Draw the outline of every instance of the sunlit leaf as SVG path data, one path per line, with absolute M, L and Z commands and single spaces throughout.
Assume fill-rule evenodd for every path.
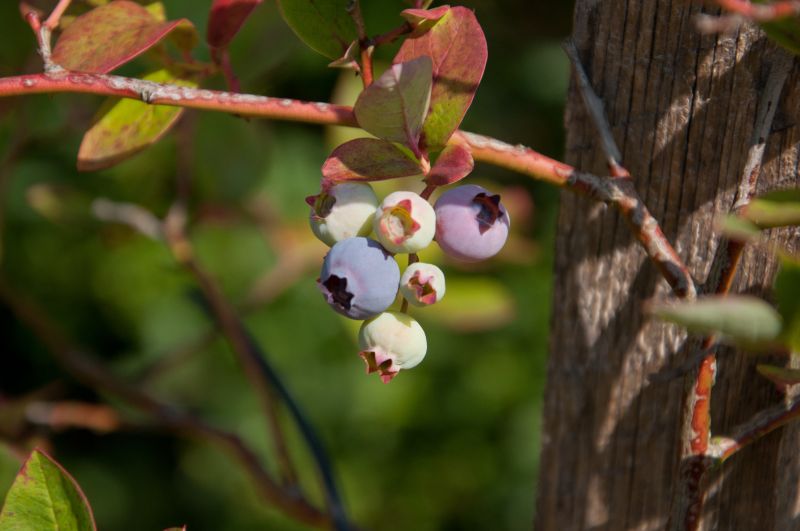
M 744 211 L 743 216 L 758 227 L 765 228 L 800 225 L 800 189 L 787 189 L 770 192 L 751 201 Z
M 197 36 L 193 25 L 186 19 L 162 22 L 156 19 L 148 10 L 137 3 L 125 0 L 118 0 L 92 10 L 79 17 L 66 28 L 56 43 L 52 57 L 54 62 L 69 70 L 99 73 L 107 73 L 137 57 L 159 43 L 167 36 L 171 36 L 179 47 L 187 51 L 196 44 Z
M 423 174 L 419 164 L 408 156 L 396 146 L 391 143 L 379 139 L 361 138 L 347 142 L 336 148 L 328 158 L 322 167 L 323 179 L 323 187 L 339 182 L 350 181 L 375 181 L 406 177 Z
M 785 386 L 800 383 L 800 369 L 796 369 L 760 364 L 756 367 L 757 372 L 779 386 Z
M 472 172 L 474 165 L 474 161 L 470 150 L 462 145 L 456 144 L 448 146 L 442 151 L 433 167 L 426 178 L 426 182 L 433 185 L 442 186 L 454 183 L 462 179 Z
M 777 340 L 781 331 L 782 322 L 780 314 L 765 301 L 752 296 L 708 296 L 692 301 L 682 301 L 658 305 L 652 308 L 652 313 L 665 320 L 684 326 L 691 332 L 720 334 L 722 340 L 748 347 L 768 346 Z
M 258 6 L 264 0 L 214 0 L 211 7 L 209 18 L 206 38 L 209 46 L 219 48 L 226 47 L 241 28 L 256 6 Z
M 101 111 L 97 120 L 84 136 L 78 154 L 78 168 L 86 172 L 110 167 L 129 158 L 159 140 L 177 121 L 184 110 L 177 107 L 150 105 L 137 100 L 127 99 L 110 100 Z M 185 86 L 196 86 L 194 82 L 178 79 L 167 70 L 159 70 L 145 77 L 146 80 L 163 83 L 172 83 Z
M 759 227 L 750 221 L 737 215 L 727 215 L 718 222 L 718 230 L 725 236 L 733 240 L 744 242 L 748 242 L 757 238 L 761 233 Z
M 450 9 L 449 4 L 432 9 L 407 9 L 401 12 L 401 16 L 406 19 L 408 23 L 414 27 L 413 35 L 419 35 L 427 31 L 435 25 Z
M 775 282 L 774 291 L 777 302 L 778 310 L 784 321 L 783 339 L 792 350 L 800 352 L 800 262 L 785 257 L 781 264 L 781 268 Z
M 278 0 L 278 4 L 284 19 L 299 38 L 311 48 L 332 60 L 342 57 L 350 44 L 358 38 L 356 26 L 347 9 L 350 0 Z
M 431 96 L 432 66 L 430 58 L 423 56 L 408 62 L 393 65 L 372 84 L 363 91 L 356 102 L 354 112 L 359 125 L 371 134 L 389 141 L 403 143 L 413 150 L 417 150 L 421 128 L 427 112 Z
M 433 63 L 433 83 L 430 105 L 430 112 L 423 126 L 423 143 L 431 150 L 441 149 L 460 124 L 473 99 L 483 74 L 488 54 L 485 36 L 473 12 L 465 7 L 454 7 L 447 12 L 430 30 L 419 36 L 409 38 L 405 40 L 394 60 L 395 63 L 406 62 L 422 56 L 429 56 Z
M 95 531 L 96 529 L 91 509 L 84 495 L 73 478 L 51 458 L 39 450 L 34 450 L 24 464 L 7 495 L 0 517 L 0 531 Z

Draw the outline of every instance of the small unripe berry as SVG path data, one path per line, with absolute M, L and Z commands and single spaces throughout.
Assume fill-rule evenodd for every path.
M 395 301 L 400 276 L 399 267 L 393 257 L 375 240 L 362 237 L 344 239 L 332 247 L 324 259 L 318 285 L 329 305 L 337 312 L 350 318 L 360 320 L 372 317 L 386 310 Z
M 401 277 L 400 282 L 400 291 L 404 298 L 411 304 L 415 306 L 425 306 L 433 304 L 437 302 L 443 298 L 445 293 L 445 278 L 443 273 L 440 268 L 432 264 L 418 262 L 409 265 Z
M 368 374 L 378 372 L 383 383 L 388 383 L 402 369 L 409 369 L 419 364 L 423 359 L 427 350 L 427 343 L 425 334 L 418 322 L 406 314 L 399 312 L 384 312 L 374 318 L 364 322 L 359 332 L 360 355 L 366 363 Z
M 374 219 L 374 229 L 377 237 L 387 250 L 394 253 L 414 253 L 427 247 L 431 242 L 435 233 L 436 224 L 434 210 L 428 202 L 417 194 L 409 191 L 398 191 L 388 195 L 379 206 Z
M 436 241 L 445 253 L 455 258 L 466 261 L 480 261 L 497 254 L 506 242 L 510 225 L 510 218 L 498 195 L 493 195 L 482 187 L 475 185 L 463 185 L 441 194 L 434 207 L 437 222 L 436 233 Z
M 309 220 L 312 231 L 320 240 L 330 246 L 345 239 L 358 236 L 366 236 L 371 232 L 373 219 L 378 205 L 378 200 L 371 186 L 363 183 L 339 183 L 315 196 L 309 196 L 306 200 L 311 207 Z

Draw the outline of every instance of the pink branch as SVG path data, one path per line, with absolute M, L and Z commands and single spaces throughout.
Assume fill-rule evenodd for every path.
M 351 107 L 323 103 L 184 87 L 118 76 L 69 72 L 57 70 L 50 73 L 0 78 L 0 97 L 48 93 L 80 93 L 137 99 L 147 103 L 222 112 L 238 115 L 328 125 L 358 126 Z M 475 160 L 490 163 L 582 194 L 617 207 L 650 257 L 679 297 L 695 297 L 695 285 L 687 269 L 636 192 L 629 178 L 610 179 L 579 172 L 571 166 L 548 157 L 522 145 L 513 145 L 488 137 L 458 130 L 451 140 L 469 146 Z

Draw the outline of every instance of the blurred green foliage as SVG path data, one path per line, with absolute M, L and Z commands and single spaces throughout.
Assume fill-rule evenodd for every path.
M 231 300 L 248 307 L 246 323 L 325 440 L 352 518 L 365 528 L 387 530 L 530 529 L 533 514 L 548 330 L 556 191 L 513 174 L 479 164 L 470 180 L 503 192 L 515 232 L 505 252 L 488 264 L 467 268 L 446 261 L 433 250 L 428 258 L 443 266 L 450 286 L 443 305 L 414 312 L 428 333 L 429 353 L 423 364 L 386 385 L 367 375 L 356 353 L 355 323 L 339 318 L 323 303 L 314 282 L 325 247 L 311 240 L 304 197 L 318 191 L 320 166 L 341 134 L 313 126 L 249 120 L 214 113 L 187 113 L 178 129 L 149 150 L 114 168 L 94 173 L 77 173 L 76 156 L 82 135 L 103 100 L 92 96 L 56 95 L 0 100 L 0 211 L 2 275 L 18 289 L 42 304 L 68 334 L 125 378 L 246 438 L 275 469 L 264 418 L 226 344 L 219 338 L 204 341 L 212 327 L 190 297 L 194 282 L 177 267 L 164 247 L 123 227 L 98 223 L 87 207 L 97 196 L 139 204 L 162 216 L 174 199 L 177 172 L 191 177 L 191 236 L 201 263 L 219 279 Z M 152 431 L 122 432 L 100 435 L 84 430 L 55 431 L 29 427 L 17 445 L 50 440 L 55 457 L 75 476 L 91 501 L 101 530 L 141 530 L 187 524 L 189 530 L 305 529 L 263 504 L 240 469 L 216 448 Z M 571 2 L 473 0 L 463 3 L 476 11 L 490 44 L 486 76 L 462 127 L 560 156 L 568 64 L 558 45 L 569 32 Z M 345 101 L 352 74 L 326 68 L 327 59 L 304 47 L 281 20 L 273 2 L 263 3 L 234 42 L 230 55 L 246 92 L 329 102 L 335 87 Z M 24 395 L 45 389 L 50 399 L 104 400 L 63 373 L 36 337 L 0 305 L 0 411 Z M 31 32 L 17 15 L 16 1 L 0 5 L 0 76 L 40 70 Z M 369 33 L 380 33 L 398 25 L 402 1 L 363 0 Z M 192 19 L 203 35 L 209 2 L 166 0 L 168 16 Z M 292 451 L 311 497 L 320 500 L 315 473 L 298 433 L 289 430 Z M 18 466 L 5 442 L 0 445 L 0 492 L 6 491 Z M 134 76 L 154 66 L 145 56 L 123 70 Z M 422 188 L 414 181 L 377 186 L 381 196 L 393 186 Z M 378 59 L 388 63 L 396 47 L 380 51 Z M 180 352 L 186 344 L 199 346 L 191 355 Z M 214 78 L 205 86 L 223 88 L 223 80 Z M 177 154 L 180 144 L 191 155 L 184 160 Z

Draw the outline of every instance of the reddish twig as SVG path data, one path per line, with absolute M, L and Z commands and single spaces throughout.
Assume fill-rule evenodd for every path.
M 714 461 L 708 455 L 711 430 L 711 394 L 716 375 L 717 366 L 714 335 L 703 339 L 701 350 L 708 353 L 701 362 L 688 396 L 682 438 L 681 484 L 674 494 L 671 518 L 673 527 L 690 531 L 698 529 L 704 501 L 703 481 Z M 775 52 L 779 53 L 771 67 L 769 76 L 761 96 L 757 113 L 756 124 L 735 200 L 730 212 L 735 214 L 745 208 L 755 194 L 766 144 L 783 87 L 791 69 L 793 61 L 792 56 L 784 52 Z M 710 289 L 707 282 L 706 289 L 720 295 L 727 294 L 732 286 L 744 248 L 743 242 L 731 240 L 720 244 L 711 271 L 720 270 L 720 274 Z
M 590 117 L 601 139 L 601 145 L 612 178 L 599 183 L 609 195 L 606 201 L 616 206 L 635 236 L 672 288 L 674 293 L 681 298 L 694 298 L 696 294 L 694 282 L 688 269 L 660 228 L 659 224 L 651 214 L 633 186 L 630 174 L 621 164 L 621 154 L 604 113 L 602 100 L 595 93 L 580 60 L 577 48 L 571 40 L 566 40 L 564 47 L 572 63 L 578 87 Z
M 778 1 L 767 3 L 753 3 L 748 0 L 715 0 L 716 4 L 726 10 L 737 14 L 757 22 L 769 22 L 778 20 L 784 18 L 800 15 L 800 1 L 795 0 L 783 1 Z
M 372 54 L 374 49 L 370 42 L 367 34 L 366 27 L 361 9 L 359 0 L 350 0 L 347 10 L 354 22 L 356 27 L 361 60 L 359 65 L 363 83 L 365 88 L 372 84 L 373 80 L 373 63 Z
M 55 7 L 44 23 L 44 26 L 48 28 L 51 31 L 57 28 L 60 22 L 61 17 L 70 5 L 73 0 L 59 0 L 58 4 Z
M 229 49 L 227 48 L 211 48 L 211 56 L 212 60 L 224 77 L 230 91 L 236 93 L 240 92 L 240 84 L 238 78 L 235 74 L 230 59 Z

